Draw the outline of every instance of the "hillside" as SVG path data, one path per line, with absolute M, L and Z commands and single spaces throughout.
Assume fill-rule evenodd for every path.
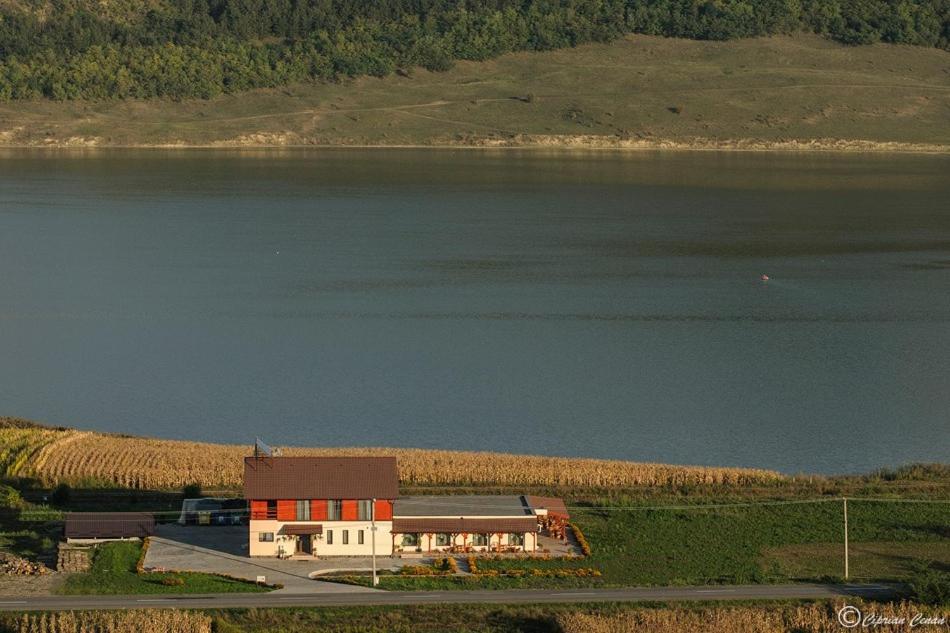
M 593 42 L 609 42 L 631 33 L 714 41 L 793 33 L 813 33 L 851 46 L 883 42 L 949 49 L 950 9 L 945 0 L 759 0 L 466 0 L 388 0 L 384 2 L 361 2 L 357 0 L 312 0 L 277 2 L 250 0 L 103 2 L 96 0 L 1 0 L 0 5 L 0 100 L 54 99 L 205 98 L 241 92 L 251 88 L 278 87 L 306 80 L 389 75 L 417 67 L 444 71 L 460 60 L 482 61 L 515 51 L 548 51 Z
M 505 146 L 758 148 L 947 151 L 950 146 L 950 53 L 936 48 L 881 44 L 852 47 L 809 34 L 715 42 L 632 35 L 613 42 L 545 52 L 511 53 L 489 61 L 461 62 L 443 73 L 418 69 L 381 78 L 367 77 L 342 81 L 299 82 L 282 88 L 260 89 L 210 99 L 65 101 L 33 100 L 0 102 L 0 146 L 233 146 L 358 145 Z

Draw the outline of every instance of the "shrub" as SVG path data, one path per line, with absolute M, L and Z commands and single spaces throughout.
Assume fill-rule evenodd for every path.
M 19 509 L 24 506 L 24 502 L 18 490 L 4 484 L 0 484 L 0 509 Z
M 198 498 L 202 496 L 202 486 L 198 483 L 191 483 L 183 487 L 183 496 L 188 499 Z
M 435 575 L 436 571 L 433 567 L 421 565 L 405 565 L 400 570 L 400 575 L 418 575 L 422 576 Z
M 912 599 L 923 604 L 938 606 L 945 606 L 950 605 L 950 572 L 945 571 L 935 568 L 932 564 L 917 562 L 912 569 L 912 576 L 908 582 L 908 586 Z
M 457 563 L 454 557 L 445 557 L 434 562 L 434 566 L 437 571 L 448 574 L 454 574 L 458 572 Z
M 160 584 L 171 587 L 174 586 L 182 586 L 185 584 L 185 580 L 180 577 L 171 576 L 160 579 Z

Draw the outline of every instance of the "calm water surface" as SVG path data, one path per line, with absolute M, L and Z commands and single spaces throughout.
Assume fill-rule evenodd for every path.
M 0 412 L 84 428 L 168 437 L 245 443 L 260 435 L 273 444 L 443 447 L 776 468 L 785 471 L 851 472 L 912 461 L 950 461 L 950 159 L 934 157 L 865 157 L 738 154 L 552 154 L 353 150 L 320 152 L 174 153 L 120 151 L 78 154 L 0 153 Z

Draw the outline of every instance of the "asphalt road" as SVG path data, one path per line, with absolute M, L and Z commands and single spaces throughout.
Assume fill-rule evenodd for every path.
M 796 584 L 792 585 L 759 585 L 553 590 L 507 590 L 404 592 L 378 592 L 315 594 L 251 593 L 180 595 L 0 597 L 0 610 L 12 611 L 41 610 L 158 608 L 239 608 L 264 607 L 307 607 L 361 605 L 391 605 L 441 603 L 492 603 L 497 604 L 538 603 L 672 601 L 818 599 L 842 596 L 883 599 L 895 595 L 894 588 L 883 585 L 826 585 Z

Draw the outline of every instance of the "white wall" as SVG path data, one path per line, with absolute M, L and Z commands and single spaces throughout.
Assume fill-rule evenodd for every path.
M 342 521 L 288 522 L 273 520 L 251 520 L 249 527 L 249 556 L 278 556 L 278 550 L 282 547 L 285 555 L 293 555 L 296 548 L 295 537 L 280 535 L 280 528 L 284 525 L 290 525 L 304 523 L 323 525 L 323 535 L 312 535 L 313 554 L 317 556 L 368 556 L 372 554 L 371 529 L 370 521 Z M 387 556 L 392 554 L 391 521 L 376 521 L 376 554 Z M 263 532 L 274 533 L 274 542 L 261 542 L 258 535 Z M 364 545 L 358 545 L 358 530 L 364 530 Z M 349 544 L 343 545 L 343 530 L 349 531 Z M 333 533 L 333 545 L 327 543 L 327 534 L 331 529 Z

